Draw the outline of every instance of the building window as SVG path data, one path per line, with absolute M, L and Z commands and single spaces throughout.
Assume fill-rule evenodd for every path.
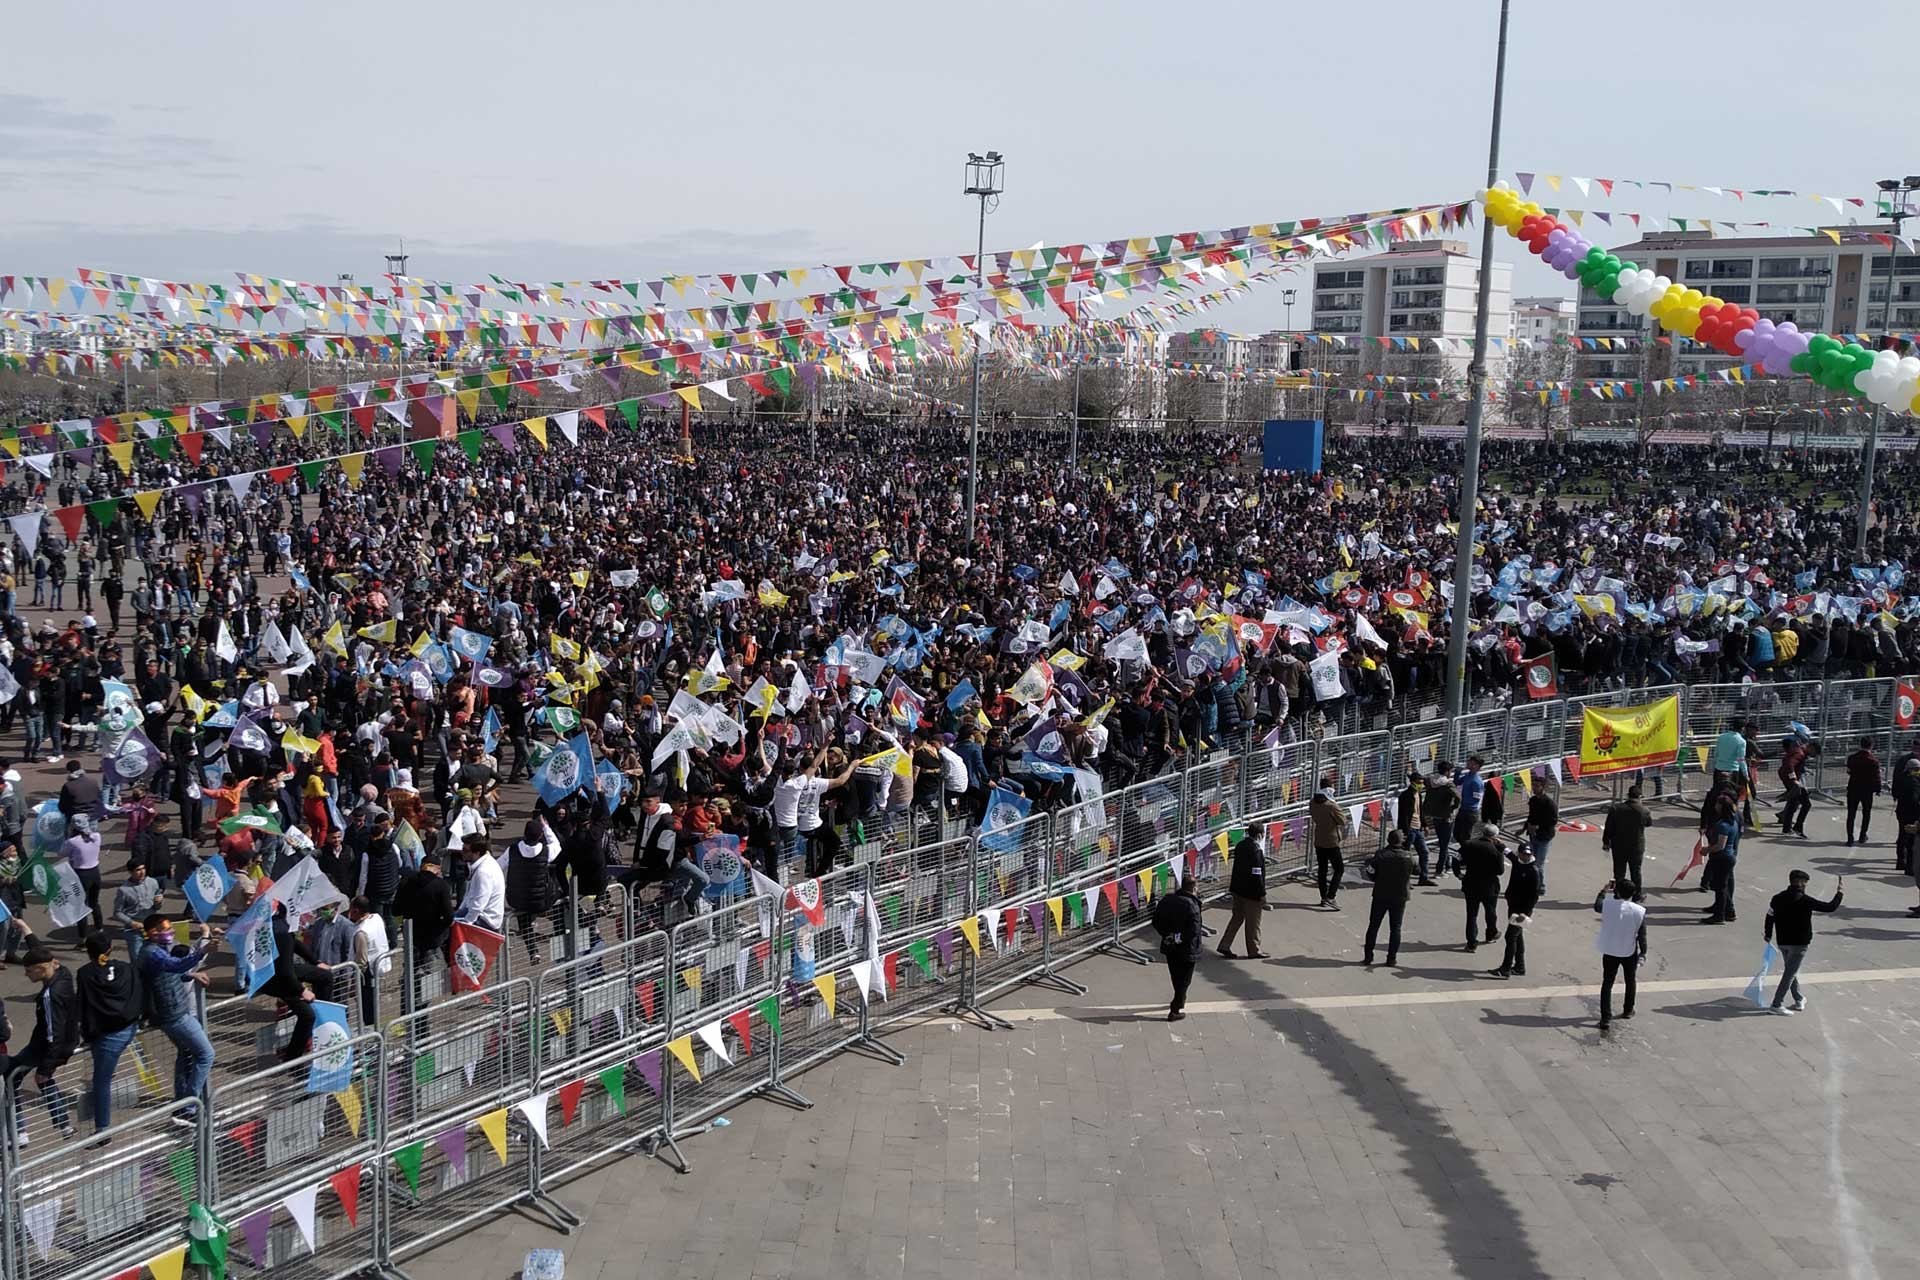
M 1684 278 L 1689 281 L 1713 280 L 1748 279 L 1753 276 L 1753 262 L 1751 258 L 1735 259 L 1691 259 L 1686 264 Z
M 1390 282 L 1393 287 L 1439 285 L 1444 283 L 1445 273 L 1443 268 L 1435 266 L 1428 267 L 1396 269 L 1392 272 Z
M 1780 279 L 1800 277 L 1825 277 L 1831 274 L 1831 265 L 1826 259 L 1809 257 L 1779 257 L 1761 259 L 1759 267 L 1760 279 Z
M 1364 288 L 1364 271 L 1352 270 L 1350 271 L 1321 271 L 1316 274 L 1316 287 L 1320 289 Z

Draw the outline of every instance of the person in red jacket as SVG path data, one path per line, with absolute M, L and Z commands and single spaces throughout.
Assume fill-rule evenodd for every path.
M 1871 738 L 1862 738 L 1858 749 L 1846 757 L 1847 791 L 1846 844 L 1850 847 L 1856 843 L 1855 834 L 1856 815 L 1859 820 L 1858 841 L 1867 843 L 1874 798 L 1881 792 L 1883 785 L 1881 765 L 1873 750 Z

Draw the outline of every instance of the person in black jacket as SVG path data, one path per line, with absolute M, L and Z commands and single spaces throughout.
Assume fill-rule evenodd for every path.
M 1369 921 L 1365 937 L 1363 964 L 1371 967 L 1375 961 L 1375 947 L 1381 922 L 1384 918 L 1390 925 L 1386 961 L 1389 967 L 1397 963 L 1404 912 L 1416 866 L 1412 856 L 1406 847 L 1405 832 L 1397 829 L 1389 833 L 1388 845 L 1369 859 L 1367 864 L 1373 877 Z
M 1168 965 L 1173 993 L 1167 1021 L 1178 1021 L 1184 1018 L 1184 1006 L 1195 966 L 1203 948 L 1202 913 L 1203 907 L 1193 878 L 1187 875 L 1176 892 L 1162 899 L 1153 912 L 1152 923 L 1161 936 L 1161 951 Z
M 1789 1015 L 1804 1009 L 1806 1001 L 1797 978 L 1812 938 L 1812 913 L 1831 913 L 1843 902 L 1844 876 L 1837 877 L 1834 897 L 1825 901 L 1813 898 L 1805 892 L 1811 876 L 1805 870 L 1795 869 L 1789 873 L 1789 887 L 1772 897 L 1763 926 L 1763 940 L 1777 943 L 1783 958 L 1782 974 L 1771 1004 L 1771 1012 Z M 1785 1003 L 1790 990 L 1793 1002 L 1789 1008 Z
M 296 1022 L 291 1037 L 278 1056 L 281 1062 L 291 1061 L 310 1053 L 315 1016 L 311 1006 L 314 996 L 309 984 L 321 981 L 330 970 L 330 966 L 319 963 L 304 941 L 288 926 L 284 904 L 275 903 L 271 926 L 276 952 L 272 977 L 260 988 L 260 993 L 284 1003 Z
M 371 833 L 359 858 L 351 896 L 365 897 L 386 926 L 390 939 L 397 936 L 394 930 L 394 898 L 404 871 L 401 859 L 392 837 L 390 819 L 384 813 L 374 816 Z
M 1601 839 L 1602 850 L 1612 855 L 1614 880 L 1641 884 L 1646 830 L 1651 826 L 1652 816 L 1642 798 L 1642 786 L 1635 782 L 1628 789 L 1626 799 L 1614 802 L 1606 812 Z
M 1502 963 L 1488 974 L 1502 978 L 1525 974 L 1525 930 L 1541 896 L 1540 871 L 1530 844 L 1522 843 L 1512 855 L 1505 891 L 1505 899 L 1508 911 L 1505 946 Z
M 420 867 L 403 878 L 395 892 L 393 910 L 399 918 L 411 922 L 413 929 L 413 958 L 416 971 L 424 971 L 431 956 L 444 953 L 454 913 L 454 899 L 450 887 L 440 874 L 440 854 L 430 851 L 424 855 Z
M 67 1094 L 57 1084 L 56 1073 L 71 1058 L 80 1038 L 73 975 L 43 946 L 35 945 L 24 956 L 25 973 L 41 987 L 35 998 L 35 1026 L 26 1048 L 6 1061 L 6 1073 L 14 1101 L 14 1120 L 20 1146 L 27 1142 L 21 1087 L 30 1073 L 45 1102 L 54 1127 L 63 1137 L 73 1137 Z
M 1232 942 L 1244 923 L 1248 959 L 1266 959 L 1259 946 L 1261 918 L 1266 906 L 1264 826 L 1251 827 L 1233 850 L 1229 886 L 1232 902 L 1231 917 L 1217 947 L 1218 954 L 1232 959 Z
M 117 1064 L 135 1035 L 144 1010 L 144 994 L 135 964 L 114 958 L 114 939 L 104 931 L 95 930 L 84 939 L 89 960 L 74 977 L 81 1034 L 88 1046 L 92 1062 L 90 1099 L 96 1135 L 105 1132 L 111 1125 L 112 1081 Z
M 1503 864 L 1497 829 L 1492 823 L 1483 821 L 1474 828 L 1472 835 L 1460 848 L 1462 871 L 1461 881 L 1467 909 L 1465 951 L 1472 952 L 1477 949 L 1476 928 L 1477 915 L 1483 913 L 1486 924 L 1486 942 L 1495 941 L 1500 934 L 1496 926 L 1496 902 L 1500 893 Z
M 507 906 L 514 914 L 530 960 L 537 966 L 539 959 L 533 923 L 550 912 L 556 900 L 556 886 L 549 864 L 558 857 L 559 842 L 538 816 L 528 819 L 522 838 L 508 846 L 505 885 Z

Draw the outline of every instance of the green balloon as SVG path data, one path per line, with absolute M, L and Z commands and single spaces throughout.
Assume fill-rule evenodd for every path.
M 1806 376 L 1813 376 L 1818 370 L 1818 356 L 1812 351 L 1810 343 L 1809 349 L 1793 356 L 1788 366 L 1792 372 Z
M 1595 292 L 1605 298 L 1611 300 L 1619 288 L 1619 276 L 1617 272 L 1609 271 L 1597 279 L 1592 286 Z

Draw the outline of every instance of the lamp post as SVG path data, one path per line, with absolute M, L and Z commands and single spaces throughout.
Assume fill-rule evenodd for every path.
M 1282 291 L 1282 300 L 1286 310 L 1286 328 L 1288 332 L 1292 332 L 1291 319 L 1291 307 L 1297 298 L 1297 288 L 1287 288 Z
M 1888 246 L 1887 295 L 1885 302 L 1881 348 L 1891 347 L 1893 340 L 1894 292 L 1898 250 L 1897 243 L 1903 221 L 1914 214 L 1911 204 L 1913 193 L 1920 190 L 1920 176 L 1908 176 L 1900 180 L 1888 179 L 1877 182 L 1891 223 L 1894 243 Z M 1863 448 L 1856 528 L 1855 559 L 1857 563 L 1865 563 L 1871 512 L 1875 460 L 1884 407 L 1875 404 Z
M 1470 603 L 1487 346 L 1495 223 L 1484 217 L 1478 282 L 1474 347 L 1468 370 L 1468 410 L 1456 517 L 1457 532 L 1453 595 L 1451 604 L 1445 690 L 1445 701 L 1450 757 L 1453 752 L 1457 722 L 1463 710 L 1466 659 L 1471 619 Z M 1510 0 L 1501 0 L 1490 132 L 1487 186 L 1497 182 Z
M 1003 157 L 998 151 L 989 151 L 983 156 L 969 152 L 966 165 L 966 193 L 979 198 L 979 228 L 976 258 L 976 299 L 984 287 L 984 223 L 989 210 L 989 201 L 996 202 L 1003 189 Z M 968 478 L 966 496 L 966 541 L 970 549 L 975 545 L 976 527 L 977 473 L 980 412 L 981 339 L 977 334 L 972 356 Z

